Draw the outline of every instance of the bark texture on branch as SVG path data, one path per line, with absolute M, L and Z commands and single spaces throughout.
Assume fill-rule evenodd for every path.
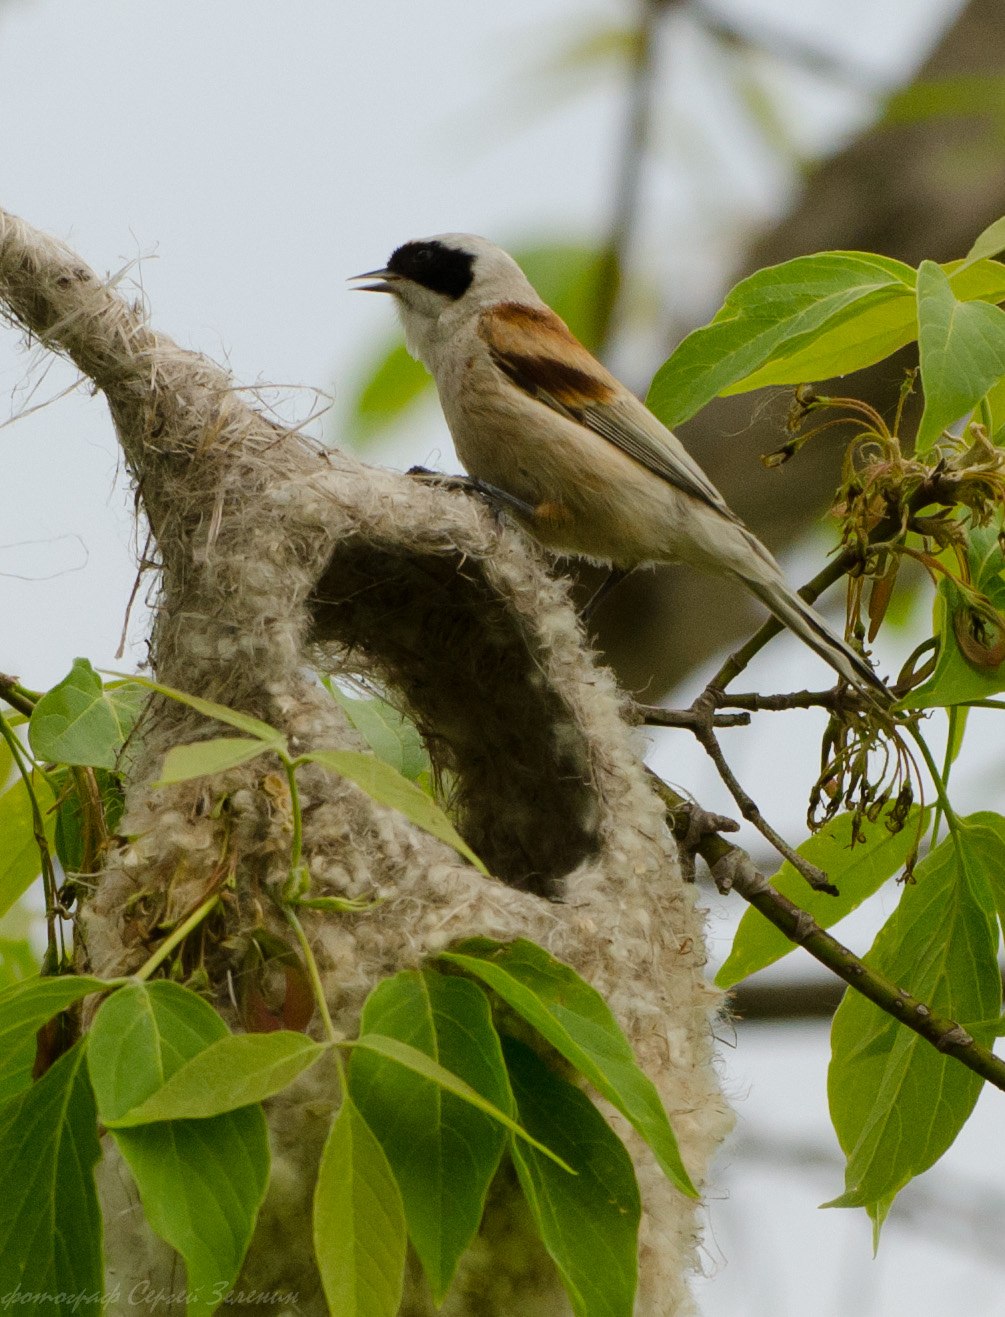
M 151 659 L 158 679 L 266 719 L 283 730 L 296 750 L 361 747 L 357 735 L 309 669 L 320 650 L 331 670 L 378 682 L 421 726 L 438 770 L 450 775 L 465 836 L 499 878 L 487 881 L 447 847 L 320 767 L 301 770 L 305 859 L 319 893 L 384 898 L 377 911 L 359 916 L 318 915 L 307 922 L 337 1028 L 354 1035 L 361 1003 L 375 982 L 467 935 L 528 936 L 550 947 L 605 994 L 662 1094 L 690 1171 L 699 1183 L 730 1119 L 713 1069 L 710 1011 L 718 1000 L 704 982 L 701 916 L 681 876 L 661 806 L 645 779 L 616 685 L 588 652 L 567 595 L 526 540 L 467 497 L 320 450 L 245 403 L 224 370 L 150 330 L 143 317 L 62 246 L 0 211 L 0 308 L 36 339 L 71 358 L 105 393 L 162 564 Z M 124 836 L 80 922 L 80 967 L 105 975 L 127 972 L 215 887 L 232 880 L 222 915 L 203 928 L 191 955 L 207 970 L 217 1006 L 233 1028 L 253 1028 L 265 1012 L 289 1022 L 297 1006 L 289 975 L 262 950 L 289 935 L 268 895 L 288 870 L 291 819 L 284 780 L 267 758 L 211 779 L 153 790 L 164 750 L 222 730 L 182 707 L 156 698 L 146 713 L 129 765 Z M 272 1105 L 274 1180 L 241 1282 L 242 1289 L 297 1291 L 303 1313 L 323 1312 L 306 1229 L 313 1174 L 334 1096 L 332 1078 L 314 1073 Z M 568 1312 L 549 1263 L 533 1246 L 510 1184 L 500 1182 L 482 1234 L 442 1312 L 483 1316 Z M 639 1313 L 663 1315 L 689 1311 L 685 1272 L 695 1264 L 698 1232 L 694 1208 L 666 1184 L 643 1149 L 630 1138 L 645 1202 Z M 106 1150 L 102 1173 L 111 1272 L 125 1295 L 138 1278 L 178 1289 L 179 1263 L 146 1230 L 129 1176 Z M 413 1271 L 402 1313 L 432 1312 L 424 1287 Z

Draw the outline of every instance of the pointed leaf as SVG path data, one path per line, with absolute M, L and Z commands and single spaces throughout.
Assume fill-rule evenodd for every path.
M 1005 311 L 980 301 L 958 302 L 947 276 L 934 262 L 924 261 L 919 268 L 917 286 L 920 370 L 925 397 L 925 407 L 916 440 L 916 450 L 923 454 L 935 443 L 946 428 L 969 413 L 987 392 L 1005 373 Z
M 917 338 L 917 313 L 913 289 L 901 286 L 899 290 L 864 297 L 851 315 L 829 328 L 824 328 L 800 347 L 791 347 L 784 342 L 765 364 L 722 390 L 722 397 L 745 393 L 761 387 L 796 384 L 819 381 L 849 374 L 883 360 Z
M 628 1152 L 585 1093 L 558 1075 L 529 1048 L 507 1037 L 502 1044 L 521 1122 L 534 1135 L 558 1151 L 578 1173 L 572 1177 L 516 1139 L 511 1142 L 511 1154 L 525 1196 L 544 1244 L 558 1267 L 576 1317 L 631 1317 L 634 1310 L 641 1203 L 633 1165 Z
M 0 1202 L 0 1295 L 39 1296 L 29 1310 L 45 1317 L 58 1317 L 70 1310 L 62 1296 L 76 1297 L 86 1310 L 97 1311 L 103 1287 L 101 1216 L 94 1181 L 94 1167 L 101 1155 L 94 1102 L 84 1063 L 85 1042 L 81 1041 L 56 1061 L 40 1080 L 0 1109 L 0 1163 L 4 1167 L 5 1191 Z
M 478 1230 L 488 1190 L 501 1156 L 506 1136 L 500 1124 L 449 1089 L 407 1070 L 365 1047 L 375 1034 L 407 1045 L 424 1058 L 464 1081 L 478 1097 L 509 1116 L 513 1106 L 501 1050 L 485 993 L 474 982 L 428 970 L 404 971 L 378 985 L 365 1002 L 360 1023 L 361 1043 L 354 1049 L 349 1069 L 349 1094 L 382 1145 L 401 1192 L 410 1238 L 426 1272 L 437 1304 L 444 1298 L 461 1256 Z
M 165 756 L 160 777 L 153 785 L 159 787 L 225 771 L 255 758 L 268 751 L 270 747 L 258 739 L 224 737 L 173 746 Z
M 166 1081 L 188 1061 L 217 1041 L 230 1036 L 226 1025 L 212 1007 L 191 991 L 169 980 L 157 980 L 151 983 L 131 982 L 106 999 L 97 1011 L 89 1036 L 88 1063 L 101 1120 L 107 1124 L 121 1120 L 163 1086 Z
M 571 1168 L 547 1148 L 539 1144 L 509 1116 L 503 1110 L 482 1098 L 476 1090 L 418 1049 L 397 1039 L 374 1033 L 366 1033 L 350 1044 L 353 1048 L 373 1052 L 424 1079 L 430 1081 L 448 1093 L 460 1098 L 491 1117 L 516 1136 L 527 1141 L 571 1174 Z
M 248 1106 L 204 1119 L 164 1121 L 132 1128 L 112 1128 L 112 1135 L 134 1177 L 149 1224 L 187 1263 L 188 1317 L 201 1317 L 214 1311 L 236 1277 L 248 1246 L 268 1182 L 269 1150 L 267 1129 L 260 1106 Z M 99 1112 L 104 1123 L 121 1120 L 159 1089 L 190 1060 L 229 1034 L 225 1024 L 213 1009 L 197 995 L 173 982 L 159 979 L 151 984 L 132 982 L 102 1003 L 89 1035 L 88 1062 Z
M 978 237 L 964 258 L 963 266 L 968 267 L 983 259 L 997 256 L 1000 252 L 1005 251 L 1005 217 L 1001 217 L 986 227 Z
M 313 1219 L 314 1248 L 327 1302 L 333 1317 L 394 1317 L 398 1314 L 402 1291 L 407 1238 L 402 1198 L 384 1151 L 350 1098 L 345 1096 L 323 1150 L 314 1198 Z
M 654 1085 L 637 1063 L 628 1042 L 603 998 L 570 968 L 525 938 L 504 944 L 484 937 L 461 941 L 455 950 L 440 957 L 482 980 L 556 1048 L 623 1115 L 650 1146 L 665 1173 L 682 1192 L 697 1198 L 697 1193 L 682 1162 L 675 1136 Z
M 258 739 L 271 748 L 286 750 L 286 739 L 280 731 L 260 719 L 170 686 L 139 676 L 134 676 L 127 679 L 142 687 L 184 704 L 207 717 L 223 723 Z M 120 676 L 120 674 L 111 673 L 106 675 Z
M 174 1071 L 154 1093 L 117 1120 L 105 1121 L 110 1127 L 123 1128 L 165 1120 L 205 1118 L 260 1102 L 284 1089 L 303 1071 L 315 1063 L 329 1048 L 299 1033 L 275 1030 L 266 1034 L 227 1035 L 212 1043 Z
M 405 778 L 389 765 L 372 755 L 353 751 L 315 751 L 298 757 L 295 762 L 316 762 L 353 782 L 380 804 L 400 811 L 414 824 L 452 847 L 465 857 L 483 874 L 487 874 L 486 868 L 460 836 L 440 807 L 419 787 Z
M 78 658 L 66 678 L 40 698 L 32 713 L 29 723 L 29 740 L 32 750 L 39 759 L 68 764 L 114 768 L 120 751 L 138 715 L 143 696 L 137 685 L 128 680 L 123 684 L 103 686 L 99 675 L 86 659 Z
M 906 265 L 874 254 L 836 251 L 803 257 L 756 272 L 735 286 L 711 323 L 687 336 L 655 376 L 646 403 L 671 428 L 692 416 L 715 396 L 785 353 L 799 352 L 820 334 L 833 329 L 868 309 L 901 298 L 915 286 L 915 271 Z
M 0 992 L 0 1103 L 5 1102 L 30 1086 L 36 1053 L 36 1036 L 40 1028 L 56 1015 L 89 994 L 106 990 L 108 985 L 104 980 L 88 976 L 63 976 L 59 977 L 34 977 L 18 983 Z
M 855 992 L 847 992 L 834 1018 L 828 1084 L 831 1114 L 841 1145 L 847 1156 L 846 1191 L 834 1206 L 868 1206 L 892 1197 L 913 1177 L 930 1167 L 948 1149 L 973 1107 L 984 1081 Z M 999 1013 L 1002 986 L 996 958 L 998 939 L 988 874 L 1005 866 L 1005 837 L 1000 823 L 978 814 L 959 821 L 958 838 L 948 837 L 917 866 L 915 883 L 905 886 L 898 907 L 879 933 L 865 961 L 896 983 L 902 983 L 934 1010 L 958 1021 L 987 1019 Z
M 900 870 L 919 839 L 919 809 L 914 808 L 900 832 L 891 833 L 882 819 L 874 823 L 863 821 L 859 830 L 864 837 L 852 848 L 853 815 L 839 815 L 797 848 L 799 855 L 825 872 L 840 891 L 838 896 L 812 891 L 787 860 L 770 880 L 773 887 L 809 913 L 823 929 L 832 927 Z M 715 977 L 716 986 L 728 988 L 793 951 L 797 947 L 753 907 L 742 916 L 729 955 Z
M 418 730 L 412 722 L 384 700 L 376 697 L 353 698 L 332 683 L 327 688 L 346 713 L 353 725 L 376 755 L 412 782 L 430 768 L 430 762 Z
M 2 916 L 19 899 L 41 873 L 41 858 L 35 835 L 35 820 L 31 797 L 24 779 L 19 776 L 15 783 L 0 795 L 0 912 Z M 31 785 L 43 823 L 43 834 L 49 846 L 53 845 L 56 823 L 53 794 L 40 772 L 31 772 Z
M 233 1285 L 247 1250 L 269 1179 L 269 1140 L 264 1115 L 260 1106 L 251 1106 L 203 1120 L 180 1120 L 110 1131 L 135 1180 L 147 1221 L 155 1232 L 182 1255 L 187 1271 L 188 1317 L 210 1317 Z

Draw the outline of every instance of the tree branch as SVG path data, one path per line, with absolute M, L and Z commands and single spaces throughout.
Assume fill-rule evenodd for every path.
M 804 949 L 846 984 L 945 1054 L 951 1055 L 999 1089 L 1005 1092 L 1005 1061 L 981 1044 L 957 1022 L 934 1012 L 924 1001 L 897 987 L 823 929 L 812 916 L 785 897 L 760 873 L 747 853 L 714 832 L 701 837 L 695 848 L 705 861 L 720 892 L 736 891 L 790 940 Z M 680 841 L 688 835 L 693 806 L 654 774 L 649 775 L 655 790 L 667 806 L 669 824 Z

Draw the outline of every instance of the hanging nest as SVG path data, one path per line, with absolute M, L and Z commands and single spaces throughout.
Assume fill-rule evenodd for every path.
M 713 1066 L 710 1012 L 718 1000 L 704 982 L 701 918 L 679 868 L 661 803 L 650 792 L 616 684 L 589 651 L 566 592 L 525 537 L 465 493 L 362 464 L 279 427 L 246 402 L 220 367 L 152 332 L 141 315 L 59 244 L 0 211 L 0 306 L 35 339 L 68 356 L 104 392 L 157 549 L 161 574 L 150 658 L 158 680 L 263 718 L 282 730 L 294 751 L 364 747 L 340 707 L 314 677 L 318 668 L 375 686 L 418 725 L 463 836 L 495 876 L 486 879 L 444 844 L 318 765 L 300 769 L 305 861 L 319 893 L 382 899 L 370 914 L 305 917 L 336 1028 L 354 1036 L 362 1002 L 376 982 L 468 935 L 533 938 L 570 964 L 606 997 L 664 1100 L 690 1172 L 698 1183 L 730 1122 Z M 282 776 L 267 756 L 210 779 L 153 789 L 166 749 L 221 730 L 182 705 L 154 697 L 130 751 L 122 837 L 78 923 L 79 968 L 107 976 L 135 969 L 164 932 L 222 884 L 227 897 L 192 951 L 207 977 L 207 993 L 233 1029 L 254 1027 L 264 1011 L 289 1024 L 297 1011 L 295 982 L 260 949 L 290 939 L 271 896 L 289 868 L 290 810 Z M 324 1311 L 304 1223 L 335 1086 L 318 1067 L 268 1106 L 275 1150 L 272 1186 L 238 1288 L 298 1293 L 299 1312 Z M 568 1312 L 566 1300 L 517 1206 L 512 1185 L 500 1180 L 483 1229 L 442 1312 L 483 1316 Z M 644 1205 L 638 1312 L 661 1315 L 689 1311 L 686 1271 L 695 1264 L 698 1234 L 694 1205 L 669 1186 L 633 1133 L 618 1125 L 637 1164 Z M 177 1259 L 146 1230 L 131 1181 L 107 1148 L 102 1167 L 110 1274 L 125 1295 L 136 1281 L 170 1284 Z M 433 1311 L 414 1276 L 402 1313 Z

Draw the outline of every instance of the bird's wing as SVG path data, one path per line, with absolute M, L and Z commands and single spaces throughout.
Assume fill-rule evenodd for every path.
M 530 396 L 603 437 L 658 476 L 732 520 L 737 520 L 717 489 L 675 436 L 604 368 L 575 337 L 561 319 L 547 307 L 505 301 L 489 308 L 480 316 L 479 331 L 495 364 L 511 381 Z

